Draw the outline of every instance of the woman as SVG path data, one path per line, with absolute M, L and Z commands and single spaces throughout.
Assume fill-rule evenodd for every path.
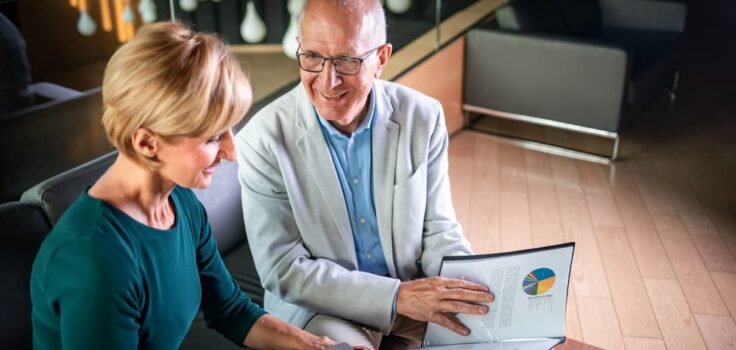
M 189 188 L 204 188 L 209 185 L 216 167 L 222 161 L 236 158 L 231 129 L 244 116 L 251 102 L 251 88 L 238 63 L 221 41 L 212 35 L 194 33 L 181 24 L 161 23 L 142 28 L 134 39 L 120 48 L 109 61 L 103 82 L 104 124 L 109 140 L 120 151 L 117 159 L 105 174 L 73 203 L 43 243 L 33 266 L 31 288 L 33 311 L 34 348 L 39 349 L 132 349 L 136 348 L 175 349 L 180 345 L 200 307 L 209 325 L 237 344 L 257 348 L 292 349 L 323 349 L 335 343 L 325 337 L 317 337 L 268 315 L 244 295 L 226 269 L 219 254 L 203 208 Z

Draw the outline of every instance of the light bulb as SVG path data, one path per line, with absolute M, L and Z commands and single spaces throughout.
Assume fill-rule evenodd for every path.
M 179 5 L 184 11 L 191 12 L 197 9 L 198 5 L 198 4 L 197 0 L 179 0 Z
M 139 4 L 138 10 L 144 23 L 151 23 L 156 21 L 157 19 L 156 6 L 153 0 L 142 0 Z
M 77 28 L 79 33 L 85 36 L 89 37 L 95 34 L 97 27 L 95 22 L 86 10 L 80 12 L 80 17 L 77 24 Z
M 286 32 L 282 40 L 282 47 L 285 55 L 293 59 L 296 59 L 296 51 L 298 48 L 297 34 L 298 36 L 298 18 L 304 5 L 304 0 L 288 0 L 287 9 L 290 14 L 290 21 Z
M 411 6 L 411 0 L 387 0 L 386 3 L 387 8 L 393 13 L 398 14 L 402 14 L 408 11 Z
M 267 32 L 266 26 L 263 20 L 259 17 L 254 4 L 253 1 L 248 1 L 246 8 L 246 13 L 240 29 L 241 35 L 246 42 L 251 43 L 257 43 L 262 41 L 265 39 Z
M 126 22 L 132 22 L 135 20 L 135 16 L 130 6 L 130 2 L 126 3 L 123 13 L 123 21 Z

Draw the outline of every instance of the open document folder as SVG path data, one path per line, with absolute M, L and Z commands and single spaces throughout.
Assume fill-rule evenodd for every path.
M 441 276 L 465 279 L 487 285 L 495 298 L 487 315 L 457 314 L 458 319 L 471 330 L 470 336 L 462 336 L 434 323 L 428 324 L 422 346 L 439 349 L 456 349 L 452 345 L 463 344 L 465 349 L 548 349 L 565 339 L 565 314 L 569 279 L 574 249 L 574 242 L 558 245 L 496 254 L 450 257 L 444 257 L 440 272 Z

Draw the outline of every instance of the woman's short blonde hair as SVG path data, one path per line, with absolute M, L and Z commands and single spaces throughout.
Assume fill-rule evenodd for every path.
M 142 27 L 135 37 L 116 51 L 107 64 L 102 87 L 104 112 L 102 121 L 110 141 L 121 153 L 145 166 L 156 169 L 158 162 L 137 153 L 132 145 L 132 137 L 138 128 L 145 128 L 167 139 L 177 136 L 208 137 L 233 126 L 242 119 L 250 106 L 252 98 L 251 87 L 236 58 L 231 54 L 223 41 L 211 34 L 197 33 L 180 23 L 157 23 Z

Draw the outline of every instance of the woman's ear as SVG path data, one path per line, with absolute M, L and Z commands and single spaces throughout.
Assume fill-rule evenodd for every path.
M 160 140 L 157 135 L 148 129 L 144 128 L 138 128 L 134 133 L 132 137 L 132 144 L 134 149 L 140 154 L 146 158 L 153 159 L 156 157 Z

